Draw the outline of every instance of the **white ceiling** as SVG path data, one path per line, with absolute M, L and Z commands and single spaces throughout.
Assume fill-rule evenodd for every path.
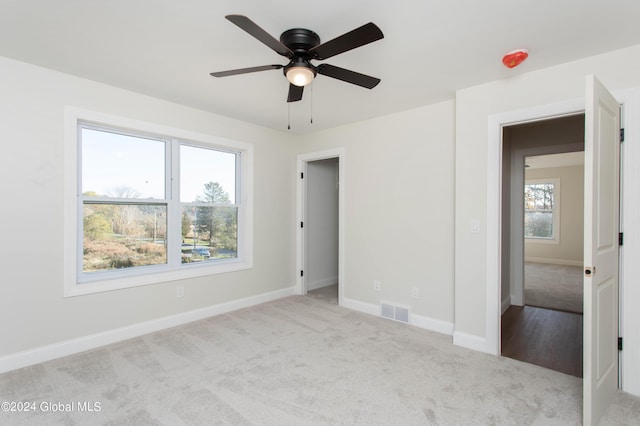
M 640 0 L 484 0 L 395 0 L 322 0 L 179 0 L 0 0 L 0 55 L 57 70 L 245 121 L 286 131 L 288 112 L 286 98 L 288 83 L 280 70 L 213 79 L 208 72 L 277 63 L 286 64 L 286 60 L 225 19 L 226 14 L 241 14 L 247 16 L 276 38 L 285 30 L 294 27 L 308 28 L 318 33 L 325 42 L 370 21 L 378 25 L 385 35 L 384 39 L 328 59 L 328 63 L 381 78 L 382 82 L 371 91 L 320 75 L 313 84 L 313 98 L 307 88 L 302 101 L 291 105 L 292 132 L 310 132 L 454 98 L 456 90 L 640 43 Z M 510 71 L 501 64 L 503 54 L 518 48 L 528 48 L 531 57 L 519 67 Z M 309 123 L 313 110 L 313 124 Z

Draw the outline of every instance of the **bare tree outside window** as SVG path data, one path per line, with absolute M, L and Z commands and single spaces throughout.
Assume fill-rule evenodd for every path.
M 553 226 L 554 222 L 554 191 L 555 187 L 553 183 L 538 183 L 536 184 L 526 184 L 524 191 L 524 232 L 525 238 L 530 238 L 553 239 L 555 231 Z

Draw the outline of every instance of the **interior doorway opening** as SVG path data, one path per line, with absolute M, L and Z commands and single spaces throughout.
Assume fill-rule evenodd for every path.
M 571 280 L 576 284 L 571 269 L 582 266 L 582 218 L 584 213 L 581 196 L 583 192 L 584 113 L 505 127 L 503 128 L 503 160 L 502 293 L 501 354 L 513 358 L 582 378 L 583 330 L 581 297 L 575 298 L 575 285 L 563 292 L 562 285 Z M 578 278 L 578 290 L 582 288 L 581 273 Z
M 345 165 L 345 148 L 335 148 L 329 150 L 305 153 L 298 156 L 297 213 L 299 228 L 297 235 L 297 292 L 302 295 L 308 295 L 320 298 L 333 304 L 343 305 L 346 284 L 344 278 L 344 271 Z
M 305 269 L 307 295 L 334 304 L 338 305 L 339 283 L 338 275 L 339 251 L 339 181 L 339 158 L 329 158 L 321 160 L 307 162 L 306 180 L 305 217 L 304 223 L 306 260 Z

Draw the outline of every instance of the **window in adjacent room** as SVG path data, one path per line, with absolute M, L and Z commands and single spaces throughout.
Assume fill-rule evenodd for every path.
M 534 181 L 526 181 L 524 188 L 524 232 L 525 238 L 544 241 L 557 241 L 559 234 L 559 180 L 555 179 L 551 179 L 542 181 L 538 180 Z

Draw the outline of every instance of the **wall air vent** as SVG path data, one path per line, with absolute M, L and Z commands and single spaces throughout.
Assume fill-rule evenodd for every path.
M 382 317 L 405 323 L 410 323 L 410 309 L 407 307 L 398 305 L 388 302 L 380 302 L 381 312 Z

